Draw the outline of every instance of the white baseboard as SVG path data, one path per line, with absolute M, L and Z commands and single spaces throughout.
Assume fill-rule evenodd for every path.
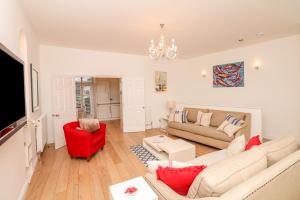
M 26 179 L 25 180 L 20 192 L 20 193 L 17 200 L 24 200 L 25 198 L 26 193 L 28 189 L 29 185 L 35 170 L 38 159 L 38 156 L 35 156 L 35 159 L 31 162 L 33 162 L 33 167 L 32 172 L 31 172 L 29 177 Z
M 120 117 L 116 117 L 118 118 L 113 118 L 101 119 L 97 119 L 100 121 L 107 121 L 120 120 Z
M 25 180 L 24 184 L 23 185 L 20 193 L 18 197 L 18 200 L 24 200 L 25 198 L 26 193 L 29 185 L 29 183 Z

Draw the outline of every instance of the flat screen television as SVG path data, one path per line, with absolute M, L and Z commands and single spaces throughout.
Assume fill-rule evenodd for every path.
M 2 144 L 23 126 L 26 122 L 26 112 L 25 95 L 24 72 L 24 68 L 23 61 L 11 52 L 4 46 L 0 43 L 0 95 L 0 145 Z

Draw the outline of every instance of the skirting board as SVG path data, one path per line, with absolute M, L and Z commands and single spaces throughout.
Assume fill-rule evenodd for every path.
M 24 183 L 21 190 L 17 200 L 24 200 L 25 198 L 26 193 L 28 189 L 28 187 L 29 185 L 35 170 L 38 159 L 38 155 L 37 154 L 33 162 L 33 171 L 29 178 L 27 179 L 25 179 Z

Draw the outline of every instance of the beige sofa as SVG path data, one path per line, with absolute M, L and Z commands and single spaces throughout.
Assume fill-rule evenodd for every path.
M 179 195 L 161 181 L 157 181 L 155 173 L 150 173 L 146 174 L 145 179 L 157 194 L 160 200 L 300 200 L 300 192 L 299 188 L 300 182 L 300 152 L 298 144 L 294 138 L 289 136 L 268 142 L 252 149 L 230 157 L 220 159 L 216 162 L 208 163 L 208 167 L 196 177 L 190 188 L 187 196 L 183 196 Z M 208 157 L 212 157 L 220 153 L 215 152 L 204 156 L 207 158 L 198 158 L 188 163 L 194 164 L 198 162 L 199 165 L 206 161 Z
M 251 114 L 249 113 L 236 112 L 216 110 L 195 108 L 184 108 L 184 110 L 188 111 L 187 117 L 188 123 L 169 122 L 166 130 L 168 134 L 174 135 L 180 137 L 197 142 L 218 148 L 222 149 L 226 148 L 231 141 L 236 137 L 242 134 L 244 134 L 247 141 L 249 139 L 251 132 Z M 238 131 L 234 136 L 230 137 L 221 131 L 217 131 L 217 129 L 222 123 L 224 121 L 227 114 L 229 114 L 237 118 L 245 121 L 243 128 Z M 198 111 L 201 111 L 205 113 L 213 113 L 212 115 L 211 122 L 209 127 L 200 126 L 193 124 L 196 122 L 197 118 Z

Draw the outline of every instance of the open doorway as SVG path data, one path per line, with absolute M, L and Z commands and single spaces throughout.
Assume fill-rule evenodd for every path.
M 100 120 L 98 121 L 109 121 L 113 120 L 120 121 L 121 115 L 120 78 L 111 78 L 89 77 L 85 77 L 81 76 L 75 78 L 76 92 L 76 102 L 77 114 L 78 118 L 95 118 Z

